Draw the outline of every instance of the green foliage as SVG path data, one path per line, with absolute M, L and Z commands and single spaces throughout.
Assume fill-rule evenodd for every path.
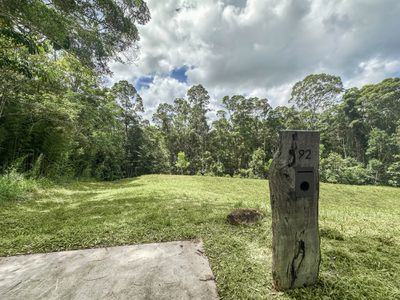
M 0 30 L 0 42 L 6 47 L 0 47 L 0 71 L 5 75 L 0 77 L 0 166 L 3 171 L 18 162 L 20 172 L 28 174 L 33 178 L 47 177 L 56 178 L 85 178 L 92 177 L 104 180 L 112 180 L 152 173 L 176 173 L 239 176 L 249 178 L 265 178 L 268 174 L 269 164 L 277 147 L 279 130 L 289 129 L 306 129 L 311 125 L 321 131 L 321 153 L 322 181 L 363 184 L 398 184 L 397 160 L 396 156 L 400 150 L 399 102 L 400 79 L 388 79 L 378 84 L 346 90 L 341 103 L 335 104 L 337 96 L 342 89 L 340 78 L 324 74 L 309 76 L 294 86 L 292 102 L 296 100 L 299 111 L 294 107 L 271 107 L 266 99 L 241 95 L 225 96 L 221 101 L 222 107 L 211 124 L 207 117 L 210 110 L 210 97 L 203 85 L 195 85 L 188 89 L 186 97 L 175 99 L 174 104 L 161 103 L 153 116 L 154 126 L 143 118 L 144 111 L 143 100 L 132 84 L 127 81 L 120 81 L 110 88 L 102 86 L 99 74 L 81 63 L 82 57 L 71 55 L 67 50 L 61 55 L 56 51 L 50 56 L 49 38 L 41 44 L 37 43 L 37 35 L 13 31 L 8 20 L 2 20 L 5 30 Z M 54 14 L 60 13 L 53 2 L 49 2 Z M 178 152 L 184 153 L 184 159 L 176 158 Z M 41 1 L 33 1 L 31 5 L 39 5 Z M 68 9 L 69 4 L 65 4 L 61 10 Z M 89 5 L 97 5 L 99 1 L 93 1 Z M 55 28 L 53 34 L 63 30 Z M 61 27 L 65 22 L 60 18 Z
M 269 159 L 265 165 L 264 164 L 265 171 L 267 174 L 267 175 L 269 174 L 269 170 L 271 166 L 273 159 L 271 159 L 273 158 Z
M 38 55 L 41 60 L 40 67 L 44 66 L 47 76 L 34 79 L 23 77 L 8 77 L 2 79 L 3 86 L 15 86 L 3 95 L 7 101 L 0 119 L 0 130 L 4 135 L 1 141 L 1 162 L 4 167 L 10 166 L 15 158 L 24 157 L 24 165 L 21 172 L 32 170 L 33 177 L 41 175 L 52 177 L 56 177 L 62 174 L 67 177 L 80 176 L 89 168 L 89 174 L 96 176 L 105 172 L 113 173 L 105 159 L 112 158 L 117 163 L 122 155 L 122 127 L 117 123 L 116 116 L 118 109 L 115 99 L 109 96 L 104 89 L 98 86 L 96 75 L 88 69 L 79 65 L 75 58 L 68 56 L 56 61 L 49 60 L 46 56 Z M 99 166 L 108 166 L 105 170 L 98 172 Z M 108 177 L 117 178 L 111 175 L 105 175 L 100 178 Z
M 179 169 L 181 171 L 181 175 L 190 165 L 190 162 L 186 160 L 186 157 L 185 152 L 181 151 L 180 151 L 177 156 L 177 160 L 175 164 L 175 167 Z
M 400 78 L 388 78 L 377 84 L 366 85 L 360 89 L 356 88 L 352 88 L 346 91 L 343 97 L 343 102 L 337 105 L 332 109 L 325 112 L 318 125 L 321 130 L 321 139 L 326 148 L 325 152 L 326 154 L 334 152 L 338 153 L 343 157 L 351 157 L 355 159 L 367 170 L 369 178 L 366 183 L 381 184 L 394 184 L 396 175 L 396 172 L 389 172 L 389 167 L 396 162 L 396 156 L 400 151 L 400 145 L 398 137 L 398 120 L 400 120 Z
M 18 173 L 15 169 L 11 169 L 7 171 L 7 172 L 0 176 L 0 203 L 6 201 L 16 200 L 20 200 L 24 198 L 29 191 L 35 190 L 37 186 L 35 181 L 25 178 L 22 174 Z
M 393 186 L 400 187 L 400 155 L 396 155 L 395 157 L 396 161 L 391 164 L 388 168 L 387 172 L 390 179 L 388 181 L 389 184 Z
M 357 184 L 365 184 L 369 182 L 368 171 L 358 162 L 352 158 L 342 158 L 339 154 L 335 153 L 331 153 L 325 158 L 321 159 L 320 166 L 320 172 L 321 180 L 325 182 L 334 183 Z
M 171 165 L 169 160 L 170 154 L 165 142 L 164 138 L 161 132 L 155 127 L 150 125 L 146 125 L 144 129 L 143 134 L 144 139 L 142 144 L 140 148 L 139 165 L 140 174 L 151 174 L 170 173 L 171 169 Z
M 206 127 L 205 117 L 208 110 L 208 94 L 202 86 L 195 86 L 189 89 L 187 98 L 176 99 L 173 105 L 162 102 L 152 118 L 164 137 L 170 156 L 170 166 L 176 162 L 173 153 L 183 150 L 191 164 L 189 170 L 189 174 L 208 174 L 220 176 L 226 174 L 232 176 L 265 178 L 268 172 L 269 164 L 277 147 L 278 130 L 289 129 L 305 129 L 311 126 L 321 131 L 322 179 L 332 182 L 363 184 L 393 184 L 396 180 L 396 172 L 389 173 L 389 168 L 395 161 L 394 156 L 400 151 L 400 130 L 396 122 L 400 117 L 396 109 L 390 110 L 400 98 L 397 92 L 400 88 L 400 81 L 396 79 L 388 79 L 379 84 L 366 86 L 361 89 L 354 88 L 346 91 L 342 103 L 336 103 L 343 88 L 340 78 L 324 74 L 308 76 L 293 89 L 296 95 L 309 104 L 301 106 L 302 110 L 298 111 L 293 107 L 282 107 L 270 108 L 267 99 L 247 98 L 241 95 L 226 96 L 222 99 L 223 109 L 216 112 L 217 117 L 210 128 Z M 385 118 L 383 123 L 381 114 L 376 112 L 380 105 L 380 109 L 391 115 L 392 119 Z M 369 110 L 368 115 L 364 112 L 366 106 Z M 195 107 L 200 102 L 202 109 Z M 390 170 L 394 170 L 397 165 L 393 165 Z M 375 98 L 370 97 L 371 92 Z
M 44 155 L 42 154 L 40 154 L 34 163 L 32 168 L 30 172 L 30 176 L 34 178 L 40 178 L 43 174 L 42 168 Z
M 224 165 L 222 162 L 216 162 L 212 164 L 210 169 L 211 169 L 212 174 L 216 176 L 223 176 L 225 174 L 225 170 Z
M 384 167 L 384 163 L 377 159 L 372 159 L 368 161 L 367 169 L 368 171 L 374 184 L 378 184 L 381 183 L 382 177 L 383 177 L 385 172 Z
M 117 102 L 121 110 L 121 115 L 117 117 L 123 125 L 124 131 L 123 143 L 124 151 L 124 171 L 123 173 L 124 177 L 130 177 L 145 173 L 143 170 L 139 170 L 143 166 L 139 166 L 140 156 L 143 155 L 141 149 L 145 143 L 145 139 L 142 124 L 142 118 L 140 114 L 144 111 L 142 99 L 135 89 L 133 85 L 124 80 L 114 84 L 111 90 L 111 93 Z
M 260 148 L 259 148 L 254 151 L 250 163 L 249 161 L 249 166 L 252 171 L 252 172 L 256 178 L 264 178 L 266 177 L 266 173 L 268 169 L 268 164 L 264 161 L 266 160 L 266 156 L 264 150 Z
M 319 148 L 320 157 L 324 157 L 325 155 L 325 147 L 322 143 L 321 145 L 320 143 Z
M 82 1 L 78 3 L 59 1 L 21 1 L 1 1 L 2 13 L 0 19 L 0 70 L 3 76 L 0 77 L 0 165 L 3 171 L 18 162 L 18 170 L 36 179 L 43 176 L 55 178 L 90 177 L 107 180 L 113 180 L 126 176 L 133 176 L 153 171 L 148 166 L 155 156 L 142 154 L 146 139 L 142 124 L 143 101 L 132 85 L 125 81 L 118 82 L 112 89 L 104 88 L 101 84 L 101 78 L 94 68 L 103 71 L 107 68 L 106 63 L 120 51 L 133 44 L 138 37 L 134 22 L 144 22 L 149 18 L 146 4 L 142 1 L 128 2 L 123 5 L 114 1 Z M 99 25 L 99 18 L 104 18 Z
M 246 169 L 243 168 L 239 169 L 237 173 L 234 176 L 234 177 L 239 178 L 255 178 L 255 174 L 254 174 L 252 169 L 250 168 Z
M 135 45 L 140 38 L 135 23 L 144 24 L 150 20 L 150 14 L 145 2 L 141 0 L 133 1 L 96 0 L 92 1 L 31 0 L 1 0 L 0 5 L 0 22 L 5 28 L 2 32 L 20 44 L 27 46 L 30 52 L 36 52 L 45 39 L 55 51 L 62 50 L 74 55 L 87 66 L 102 71 L 108 71 L 107 64 L 111 59 L 123 60 L 119 54 Z
M 338 96 L 343 90 L 343 85 L 340 77 L 326 74 L 315 74 L 309 75 L 294 85 L 292 89 L 290 102 L 294 103 L 299 108 L 311 114 L 309 120 L 310 126 L 314 127 L 317 120 L 317 112 L 322 111 L 334 105 L 338 101 Z
M 393 155 L 398 149 L 394 139 L 390 137 L 388 133 L 383 130 L 376 128 L 374 128 L 369 132 L 368 147 L 366 150 L 366 156 L 371 159 L 376 159 L 380 161 L 384 164 L 390 163 L 393 159 Z

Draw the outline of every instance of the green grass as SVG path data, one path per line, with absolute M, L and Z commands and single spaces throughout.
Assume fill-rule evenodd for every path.
M 320 222 L 322 258 L 319 282 L 316 286 L 283 293 L 274 292 L 271 288 L 271 219 L 267 181 L 232 178 L 151 175 L 114 182 L 79 182 L 66 184 L 61 187 L 39 190 L 32 199 L 23 201 L 8 201 L 0 203 L 0 256 L 141 243 L 190 239 L 202 239 L 216 279 L 219 295 L 224 299 L 400 299 L 400 189 L 386 187 L 354 186 L 322 184 L 320 200 Z M 260 224 L 253 226 L 233 226 L 226 223 L 226 215 L 236 207 L 254 207 L 265 211 L 266 217 Z

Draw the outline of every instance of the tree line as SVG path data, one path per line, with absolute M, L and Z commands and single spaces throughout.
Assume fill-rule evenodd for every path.
M 358 184 L 381 184 L 399 186 L 400 182 L 400 78 L 388 78 L 377 84 L 366 85 L 361 88 L 352 88 L 344 90 L 340 77 L 324 74 L 313 74 L 296 83 L 292 90 L 291 107 L 283 106 L 272 108 L 266 99 L 240 95 L 226 96 L 221 100 L 222 108 L 216 113 L 217 117 L 212 122 L 207 119 L 209 96 L 203 86 L 197 85 L 190 88 L 185 99 L 175 99 L 174 104 L 163 103 L 159 105 L 153 119 L 156 129 L 160 132 L 165 149 L 169 156 L 169 167 L 164 171 L 176 173 L 224 175 L 257 178 L 267 178 L 269 166 L 277 147 L 279 130 L 288 129 L 315 129 L 321 132 L 320 159 L 321 178 L 324 182 Z
M 2 99 L 7 98 L 0 119 L 0 162 L 3 170 L 12 167 L 33 176 L 62 177 L 91 177 L 108 180 L 154 173 L 193 174 L 258 178 L 267 178 L 269 165 L 277 148 L 278 134 L 281 129 L 318 129 L 321 133 L 321 177 L 322 181 L 357 184 L 379 184 L 400 185 L 400 117 L 400 78 L 386 79 L 380 83 L 344 91 L 336 103 L 328 103 L 324 99 L 316 110 L 305 108 L 293 97 L 294 106 L 271 107 L 267 99 L 240 95 L 226 96 L 221 99 L 221 108 L 213 120 L 208 119 L 210 96 L 202 85 L 191 86 L 185 98 L 177 98 L 171 103 L 160 103 L 151 121 L 145 119 L 143 101 L 133 85 L 125 81 L 120 81 L 109 88 L 102 86 L 96 73 L 81 65 L 74 57 L 66 56 L 55 60 L 43 56 L 40 65 L 46 68 L 46 76 L 33 78 L 17 73 L 13 76 L 3 77 L 2 82 L 9 81 L 8 88 L 2 90 Z
M 241 95 L 226 96 L 219 100 L 221 107 L 210 120 L 210 95 L 201 84 L 189 88 L 185 98 L 171 99 L 159 105 L 151 120 L 144 119 L 144 102 L 133 85 L 126 81 L 119 81 L 111 87 L 104 87 L 102 77 L 109 73 L 107 62 L 116 58 L 139 39 L 135 23 L 145 24 L 151 18 L 146 5 L 143 1 L 29 1 L 16 1 L 2 1 L 0 21 L 0 166 L 2 171 L 16 170 L 31 177 L 74 178 L 88 177 L 109 180 L 154 173 L 193 174 L 266 178 L 271 160 L 277 147 L 278 131 L 285 129 L 316 129 L 321 131 L 321 177 L 323 181 L 340 183 L 400 185 L 400 78 L 390 78 L 379 83 L 344 90 L 340 77 L 324 74 L 312 74 L 292 86 L 291 106 L 270 107 L 268 99 Z

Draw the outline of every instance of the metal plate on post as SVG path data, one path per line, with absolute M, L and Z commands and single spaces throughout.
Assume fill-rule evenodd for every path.
M 314 168 L 310 167 L 298 167 L 296 168 L 295 169 L 295 189 L 296 197 L 311 197 L 315 194 L 316 190 L 315 183 L 315 175 Z

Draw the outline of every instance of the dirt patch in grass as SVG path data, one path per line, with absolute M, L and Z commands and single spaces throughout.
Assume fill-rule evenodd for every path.
M 232 224 L 233 225 L 250 225 L 254 224 L 258 222 L 263 218 L 263 214 L 259 211 L 255 209 L 245 208 L 239 208 L 241 209 L 236 209 L 229 214 L 228 213 L 227 219 L 228 223 Z

